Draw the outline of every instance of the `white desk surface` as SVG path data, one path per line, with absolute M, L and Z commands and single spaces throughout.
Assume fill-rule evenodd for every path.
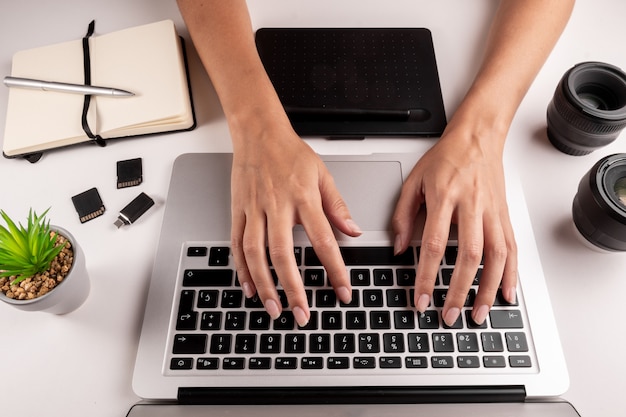
M 0 305 L 0 360 L 1 413 L 7 416 L 123 416 L 138 399 L 131 389 L 131 378 L 146 294 L 172 163 L 177 155 L 188 152 L 231 151 L 228 131 L 218 100 L 195 54 L 191 53 L 192 79 L 199 125 L 195 132 L 116 142 L 104 148 L 86 146 L 50 153 L 36 164 L 0 158 L 0 207 L 15 217 L 25 216 L 31 206 L 40 212 L 51 206 L 50 219 L 73 232 L 85 251 L 92 287 L 88 301 L 78 310 L 65 316 L 21 312 L 5 304 Z M 507 162 L 519 167 L 570 373 L 571 387 L 563 397 L 574 404 L 583 417 L 623 415 L 626 333 L 621 315 L 626 289 L 626 254 L 603 254 L 592 251 L 575 239 L 571 225 L 571 203 L 581 177 L 601 156 L 626 151 L 626 132 L 611 145 L 584 157 L 572 157 L 556 151 L 546 140 L 545 111 L 561 75 L 574 64 L 587 60 L 603 61 L 626 69 L 626 56 L 624 52 L 626 4 L 623 0 L 579 0 L 569 25 L 520 108 L 512 126 L 507 145 Z M 257 0 L 249 2 L 255 28 L 269 26 L 406 26 L 432 29 L 446 108 L 449 115 L 456 108 L 476 69 L 488 25 L 496 3 L 485 0 L 468 2 L 397 0 L 392 2 L 374 0 L 330 1 Z M 67 0 L 54 2 L 25 0 L 4 3 L 0 15 L 0 74 L 9 75 L 12 54 L 19 50 L 82 37 L 90 20 L 95 18 L 97 34 L 171 17 L 181 32 L 188 38 L 174 0 Z M 369 139 L 357 142 L 334 142 L 312 138 L 310 142 L 319 153 L 403 152 L 411 150 L 418 139 Z M 104 216 L 81 225 L 69 197 L 94 186 L 99 189 L 107 210 Z M 134 225 L 117 230 L 112 224 L 119 210 L 142 190 L 156 199 L 158 205 Z M 115 186 L 115 161 L 142 156 L 144 164 L 144 183 L 139 187 L 117 190 Z M 3 130 L 8 89 L 0 90 L 0 124 Z

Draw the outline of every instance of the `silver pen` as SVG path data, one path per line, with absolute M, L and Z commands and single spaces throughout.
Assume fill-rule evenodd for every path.
M 115 97 L 125 97 L 134 96 L 134 93 L 120 89 L 105 87 L 94 86 L 56 82 L 6 76 L 4 79 L 4 84 L 8 87 L 12 87 L 33 89 L 37 89 L 45 91 L 54 91 L 86 95 L 97 95 Z

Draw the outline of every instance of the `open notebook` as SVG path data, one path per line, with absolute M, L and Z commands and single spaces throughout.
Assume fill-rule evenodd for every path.
M 471 299 L 457 324 L 448 328 L 441 322 L 441 306 L 454 262 L 456 238 L 451 236 L 450 249 L 442 261 L 432 306 L 421 316 L 411 303 L 414 273 L 419 253 L 419 230 L 405 255 L 393 257 L 389 221 L 402 182 L 421 154 L 380 154 L 361 156 L 322 156 L 364 235 L 354 239 L 337 234 L 353 285 L 353 304 L 338 303 L 301 227 L 294 229 L 294 255 L 302 273 L 313 317 L 305 329 L 295 325 L 287 305 L 281 318 L 271 322 L 257 299 L 245 299 L 238 285 L 230 246 L 230 172 L 232 154 L 190 154 L 179 157 L 175 162 L 145 310 L 133 380 L 134 392 L 147 400 L 170 404 L 133 407 L 130 416 L 250 415 L 407 416 L 422 411 L 431 415 L 464 415 L 497 416 L 577 415 L 569 403 L 537 404 L 537 400 L 555 399 L 568 388 L 568 376 L 522 190 L 517 178 L 508 177 L 507 190 L 519 251 L 518 303 L 512 306 L 498 299 L 485 326 L 476 326 L 469 317 Z M 478 403 L 459 407 L 457 403 Z
M 90 130 L 104 139 L 116 138 L 191 129 L 195 123 L 187 73 L 184 47 L 172 21 L 167 20 L 88 38 L 91 70 L 91 85 L 122 89 L 132 92 L 135 96 L 120 98 L 92 95 L 86 118 Z M 11 157 L 40 152 L 50 149 L 91 141 L 81 124 L 84 102 L 82 95 L 59 92 L 11 88 L 9 94 L 3 148 L 4 156 Z M 17 77 L 76 84 L 85 84 L 84 52 L 82 40 L 70 41 L 17 52 L 13 58 L 11 75 Z

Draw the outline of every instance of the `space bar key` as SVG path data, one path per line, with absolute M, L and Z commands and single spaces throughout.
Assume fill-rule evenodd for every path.
M 395 256 L 393 247 L 339 247 L 344 261 L 347 267 L 348 266 L 387 265 L 385 266 L 400 265 L 415 265 L 414 251 L 411 246 L 402 254 Z M 321 262 L 315 253 L 312 247 L 305 247 L 305 266 L 322 266 Z

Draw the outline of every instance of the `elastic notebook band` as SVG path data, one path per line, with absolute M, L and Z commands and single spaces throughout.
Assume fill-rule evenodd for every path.
M 95 21 L 91 21 L 88 27 L 88 30 L 85 36 L 82 40 L 83 52 L 84 74 L 84 85 L 91 85 L 91 64 L 89 44 L 89 38 L 93 35 L 95 28 Z M 102 147 L 106 146 L 106 143 L 100 135 L 94 135 L 90 128 L 87 120 L 87 116 L 91 100 L 91 95 L 88 94 L 84 96 L 84 102 L 82 116 L 82 127 L 87 136 L 91 139 L 95 141 L 95 143 Z

